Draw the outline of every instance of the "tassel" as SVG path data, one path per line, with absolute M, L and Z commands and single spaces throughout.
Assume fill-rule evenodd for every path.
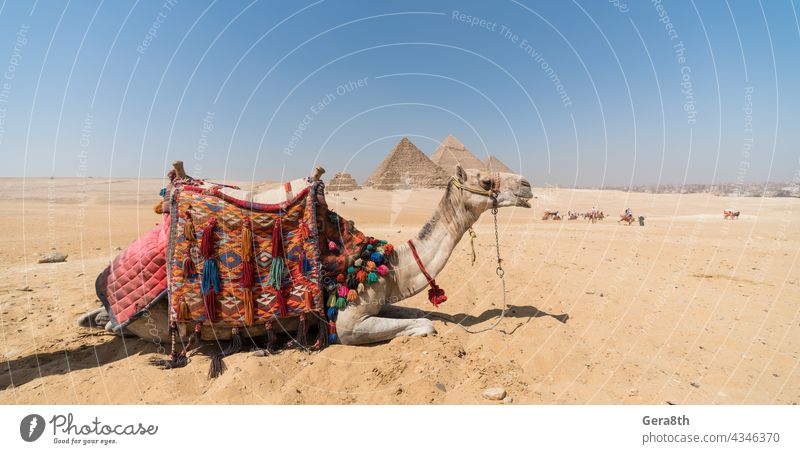
M 328 322 L 328 330 L 329 336 L 328 334 L 329 343 L 331 344 L 338 343 L 338 339 L 336 331 L 336 323 L 332 321 Z
M 310 312 L 313 310 L 313 300 L 312 293 L 309 289 L 304 292 L 304 301 L 305 311 Z
M 254 283 L 253 250 L 253 237 L 251 220 L 249 218 L 245 218 L 243 222 L 242 233 L 242 237 L 241 258 L 243 263 L 241 283 L 245 287 L 252 287 Z
M 272 328 L 272 323 L 267 323 L 266 327 L 267 329 L 267 344 L 263 347 L 266 352 L 271 354 L 277 351 L 275 345 L 278 341 L 278 336 Z
M 149 363 L 163 369 L 170 369 L 183 367 L 188 363 L 188 359 L 183 352 L 179 354 L 177 351 L 177 346 L 178 330 L 176 322 L 171 322 L 170 325 L 169 330 L 171 342 L 171 351 L 169 359 L 151 359 Z
M 196 243 L 197 240 L 190 212 L 187 210 L 185 215 L 184 228 L 184 236 L 187 242 Z
M 201 291 L 208 318 L 208 320 L 213 322 L 216 321 L 216 294 L 220 292 L 220 284 L 216 262 L 216 260 L 212 258 L 208 258 L 204 263 L 201 285 Z
M 307 321 L 305 314 L 301 314 L 300 317 L 297 336 L 297 342 L 301 347 L 305 347 L 307 344 L 307 334 L 308 330 Z
M 363 261 L 361 258 L 354 260 L 354 264 L 355 268 L 359 268 L 363 265 Z
M 391 256 L 394 251 L 394 246 L 391 244 L 387 244 L 383 246 L 384 256 Z
M 227 348 L 213 356 L 207 378 L 212 379 L 216 378 L 226 371 L 227 368 L 223 360 L 225 357 L 241 351 L 243 345 L 243 341 L 238 328 L 232 328 L 231 341 Z
M 188 304 L 184 301 L 180 303 L 179 310 L 179 320 L 184 321 L 188 321 L 192 320 L 191 312 Z
M 210 258 L 211 250 L 214 240 L 214 236 L 213 234 L 216 221 L 216 217 L 211 217 L 208 221 L 202 233 L 201 238 L 201 255 L 206 259 Z
M 378 274 L 382 276 L 386 275 L 388 272 L 389 271 L 387 266 L 385 265 L 380 265 L 377 269 Z
M 268 284 L 277 290 L 282 290 L 283 277 L 286 270 L 285 268 L 284 257 L 285 253 L 284 249 L 282 227 L 280 218 L 277 218 L 274 224 L 272 236 L 272 265 Z
M 344 297 L 340 297 L 336 299 L 336 308 L 339 309 L 343 309 L 347 307 L 347 299 Z
M 436 281 L 431 280 L 430 284 L 430 288 L 428 294 L 429 301 L 433 304 L 436 309 L 442 303 L 448 300 L 444 290 L 439 287 L 435 282 Z
M 336 281 L 341 284 L 345 282 L 345 278 L 344 274 L 341 274 L 341 273 L 336 276 Z
M 354 290 L 350 290 L 347 295 L 347 302 L 352 302 L 356 301 L 358 297 L 358 293 Z
M 253 294 L 252 289 L 248 287 L 243 289 L 242 299 L 244 307 L 244 321 L 247 326 L 253 325 L 254 321 L 254 309 Z
M 279 290 L 276 295 L 276 301 L 278 305 L 278 315 L 284 318 L 287 314 L 287 307 L 284 295 L 282 290 Z
M 329 295 L 327 306 L 333 308 L 337 307 L 336 306 L 336 295 L 334 292 L 330 292 L 332 293 Z
M 345 283 L 348 288 L 351 289 L 356 287 L 358 282 L 357 281 L 354 275 L 350 275 L 346 281 L 346 283 Z
M 357 288 L 357 292 L 360 293 L 364 292 L 365 291 L 365 287 L 363 283 L 359 283 Z
M 327 321 L 323 317 L 317 316 L 318 339 L 315 343 L 315 349 L 322 349 L 328 346 L 329 342 L 327 328 Z
M 329 250 L 332 252 L 336 252 L 337 250 L 337 246 L 335 242 L 333 241 L 329 241 L 328 246 Z
M 351 266 L 347 268 L 347 273 L 348 275 L 353 274 L 356 272 L 355 269 L 355 267 Z
M 193 277 L 196 273 L 196 271 L 193 260 L 192 260 L 191 256 L 187 256 L 184 261 L 183 264 L 183 272 L 185 277 L 190 278 L 188 277 Z
M 371 261 L 375 263 L 376 265 L 380 265 L 382 263 L 383 257 L 379 252 L 373 252 L 370 257 Z
M 376 266 L 375 262 L 374 262 L 370 260 L 366 263 L 366 267 L 365 268 L 367 272 L 371 272 L 375 270 Z
M 163 207 L 164 201 L 160 199 L 160 200 L 156 202 L 156 203 L 153 207 L 153 211 L 157 214 L 164 214 Z
M 367 281 L 369 283 L 374 283 L 378 281 L 378 276 L 375 272 L 371 272 L 368 274 Z
M 356 280 L 360 283 L 362 283 L 366 281 L 368 275 L 366 271 L 361 270 L 357 272 L 356 276 Z
M 349 292 L 349 289 L 345 286 L 340 286 L 338 292 L 339 297 L 347 297 Z
M 335 322 L 337 318 L 338 312 L 338 311 L 335 307 L 331 307 L 327 309 L 327 313 L 326 313 L 328 320 Z

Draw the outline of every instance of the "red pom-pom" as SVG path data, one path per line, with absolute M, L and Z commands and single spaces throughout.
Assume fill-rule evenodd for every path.
M 336 278 L 337 282 L 339 283 L 343 283 L 345 279 L 345 276 L 342 274 L 338 274 Z
M 390 256 L 394 251 L 394 246 L 391 244 L 385 244 L 383 248 L 384 252 L 383 252 L 385 256 Z

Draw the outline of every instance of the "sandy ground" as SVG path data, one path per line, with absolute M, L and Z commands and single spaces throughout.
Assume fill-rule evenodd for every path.
M 161 220 L 151 211 L 161 180 L 28 179 L 0 179 L 0 356 L 0 403 L 486 403 L 481 394 L 486 387 L 503 386 L 516 404 L 555 403 L 800 403 L 800 199 L 719 198 L 711 195 L 650 195 L 603 191 L 539 189 L 533 210 L 514 208 L 500 211 L 501 247 L 505 259 L 509 312 L 496 331 L 473 335 L 452 324 L 436 320 L 437 336 L 405 338 L 374 346 L 333 346 L 317 354 L 290 350 L 265 359 L 242 352 L 226 359 L 229 371 L 217 380 L 207 380 L 208 358 L 198 355 L 185 369 L 162 371 L 147 364 L 157 355 L 155 344 L 75 327 L 76 317 L 99 304 L 92 287 L 96 276 L 117 252 Z M 501 291 L 494 271 L 491 215 L 486 213 L 477 226 L 478 263 L 471 267 L 468 238 L 461 242 L 438 281 L 450 298 L 439 310 L 476 329 L 491 325 L 502 304 Z M 442 193 L 431 190 L 397 193 L 363 190 L 329 197 L 329 202 L 366 233 L 398 243 L 416 234 Z M 593 205 L 615 216 L 593 226 L 583 221 L 540 221 L 542 209 L 587 210 Z M 617 225 L 616 214 L 628 206 L 647 217 L 646 227 Z M 65 264 L 36 264 L 39 255 L 54 249 L 70 254 Z M 743 211 L 739 221 L 722 221 L 722 210 L 729 207 Z M 402 304 L 430 309 L 424 294 Z

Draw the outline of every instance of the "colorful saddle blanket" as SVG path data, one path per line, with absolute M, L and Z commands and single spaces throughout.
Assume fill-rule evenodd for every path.
M 207 188 L 190 185 L 176 185 L 171 194 L 169 247 L 167 253 L 171 319 L 180 323 L 201 323 L 218 327 L 238 327 L 268 324 L 277 317 L 296 316 L 312 312 L 324 316 L 323 296 L 320 281 L 320 259 L 314 199 L 319 182 L 304 188 L 287 201 L 275 204 L 263 204 L 235 198 L 225 194 L 217 187 Z

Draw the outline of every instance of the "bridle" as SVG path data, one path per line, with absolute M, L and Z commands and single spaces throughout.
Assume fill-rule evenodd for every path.
M 491 184 L 490 189 L 469 186 L 461 182 L 457 177 L 453 176 L 451 179 L 452 185 L 462 191 L 466 191 L 475 194 L 485 196 L 490 198 L 492 202 L 492 211 L 494 225 L 497 267 L 495 272 L 501 281 L 502 289 L 503 304 L 501 312 L 494 323 L 490 326 L 479 330 L 470 330 L 459 322 L 448 316 L 431 314 L 431 316 L 455 323 L 467 332 L 473 334 L 477 334 L 494 329 L 504 317 L 507 309 L 506 296 L 506 287 L 504 277 L 504 270 L 502 267 L 502 259 L 500 255 L 500 247 L 498 223 L 497 219 L 498 207 L 498 202 L 497 198 L 500 192 L 500 181 L 498 173 L 492 173 Z M 438 303 L 434 302 L 431 296 L 431 292 L 440 292 L 441 297 L 445 300 L 444 291 L 439 288 L 433 279 L 429 276 L 417 254 L 413 243 L 409 240 L 409 245 L 416 261 L 421 270 L 428 280 L 431 289 L 429 292 L 429 298 L 434 305 L 438 308 Z M 477 237 L 471 225 L 468 230 L 471 238 L 472 256 L 472 264 L 474 264 L 476 256 L 474 246 L 474 239 Z

